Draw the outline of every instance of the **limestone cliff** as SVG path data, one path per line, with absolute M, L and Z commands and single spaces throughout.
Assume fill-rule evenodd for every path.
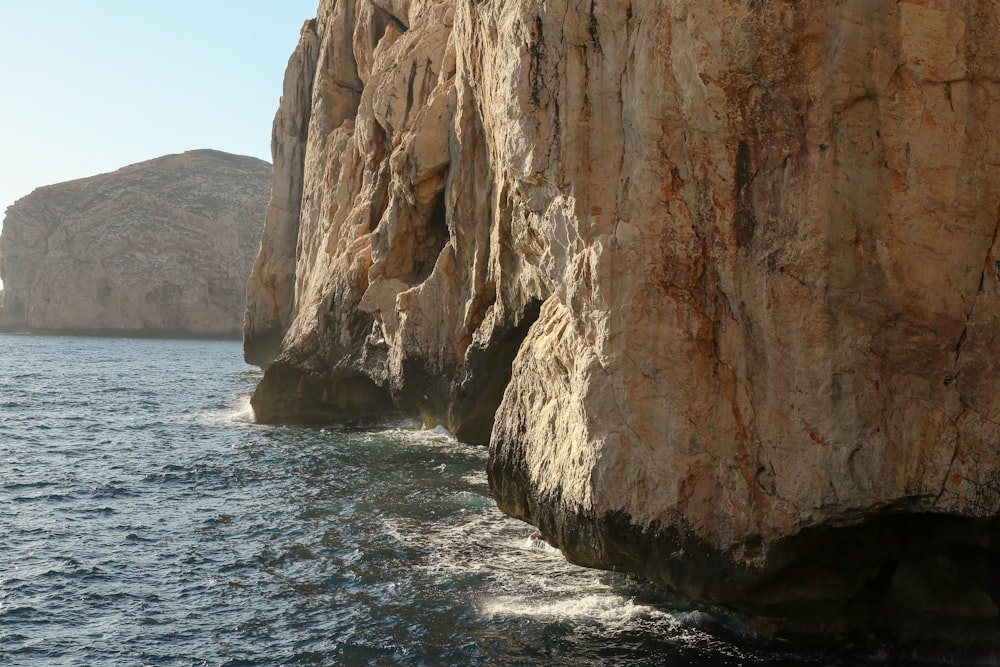
M 949 618 L 976 629 L 997 624 L 997 513 L 1000 508 L 1000 113 L 1000 17 L 992 0 L 866 0 L 774 2 L 499 0 L 325 0 L 292 59 L 275 125 L 276 192 L 251 286 L 244 340 L 267 371 L 252 401 L 261 421 L 329 421 L 407 412 L 446 426 L 467 442 L 490 442 L 490 483 L 500 508 L 533 524 L 576 563 L 637 572 L 686 597 L 837 632 L 884 623 L 891 631 Z
M 0 278 L 5 286 L 0 303 L 0 325 L 3 329 L 152 335 L 239 336 L 245 305 L 245 282 L 256 253 L 270 189 L 271 166 L 258 159 L 199 149 L 131 165 L 116 172 L 39 188 L 7 209 L 0 244 Z

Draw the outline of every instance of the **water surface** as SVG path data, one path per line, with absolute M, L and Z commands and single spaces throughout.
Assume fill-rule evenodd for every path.
M 407 425 L 371 430 L 268 427 L 252 424 L 247 399 L 260 374 L 242 363 L 238 343 L 0 335 L 0 654 L 0 665 L 654 665 L 849 664 L 836 658 L 758 642 L 735 631 L 724 618 L 672 603 L 636 579 L 570 566 L 557 551 L 529 545 L 530 527 L 501 515 L 490 500 L 485 475 L 486 451 Z

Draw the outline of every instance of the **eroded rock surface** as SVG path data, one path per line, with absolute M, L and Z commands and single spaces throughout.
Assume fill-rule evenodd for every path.
M 7 209 L 0 244 L 0 274 L 4 287 L 0 309 L 0 328 L 14 330 L 160 335 L 239 336 L 245 308 L 245 285 L 257 250 L 270 190 L 271 166 L 258 159 L 199 149 L 131 165 L 115 172 L 39 188 Z
M 245 329 L 248 358 L 260 339 L 283 340 L 257 362 L 270 366 L 252 402 L 263 421 L 329 421 L 407 413 L 447 427 L 467 441 L 490 442 L 490 483 L 500 508 L 538 526 L 547 540 L 580 564 L 638 572 L 683 595 L 831 633 L 878 626 L 893 631 L 951 619 L 979 631 L 997 628 L 997 514 L 1000 509 L 1000 254 L 1000 19 L 992 0 L 751 2 L 383 1 L 323 2 L 291 62 L 276 123 L 275 152 L 289 160 L 284 193 L 274 201 L 258 262 Z

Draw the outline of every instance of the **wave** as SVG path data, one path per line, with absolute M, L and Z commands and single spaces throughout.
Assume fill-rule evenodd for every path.
M 236 423 L 249 424 L 256 424 L 256 419 L 255 414 L 251 405 L 251 394 L 247 393 L 239 395 L 235 409 L 228 413 L 228 421 Z

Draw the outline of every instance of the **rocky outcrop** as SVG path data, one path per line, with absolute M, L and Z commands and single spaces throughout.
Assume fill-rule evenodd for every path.
M 446 426 L 467 442 L 490 442 L 490 483 L 500 508 L 535 525 L 574 562 L 640 573 L 672 591 L 773 619 L 779 627 L 837 633 L 876 627 L 895 633 L 954 620 L 964 629 L 996 629 L 1000 586 L 996 514 L 1000 508 L 1000 248 L 996 247 L 1000 219 L 1000 21 L 991 0 L 742 2 L 356 1 L 322 3 L 291 62 L 276 125 L 276 150 L 289 160 L 288 196 L 274 204 L 257 266 L 245 328 L 247 349 L 281 335 L 280 351 L 256 360 L 269 367 L 252 401 L 261 421 L 332 421 L 406 412 Z
M 304 158 L 307 145 L 313 80 L 317 64 L 318 41 L 315 21 L 309 21 L 303 28 L 299 44 L 289 63 L 282 98 L 282 106 L 274 121 L 272 136 L 273 182 L 261 244 L 262 251 L 257 255 L 247 287 L 247 304 L 244 325 L 245 358 L 250 363 L 266 366 L 279 351 L 282 337 L 289 324 L 294 300 L 294 284 L 299 218 L 303 192 Z
M 7 330 L 56 331 L 140 335 L 239 336 L 245 305 L 245 282 L 256 254 L 269 193 L 271 166 L 258 159 L 199 149 L 131 165 L 116 172 L 39 188 L 7 209 L 0 244 L 0 274 L 4 288 L 0 305 L 0 327 Z

